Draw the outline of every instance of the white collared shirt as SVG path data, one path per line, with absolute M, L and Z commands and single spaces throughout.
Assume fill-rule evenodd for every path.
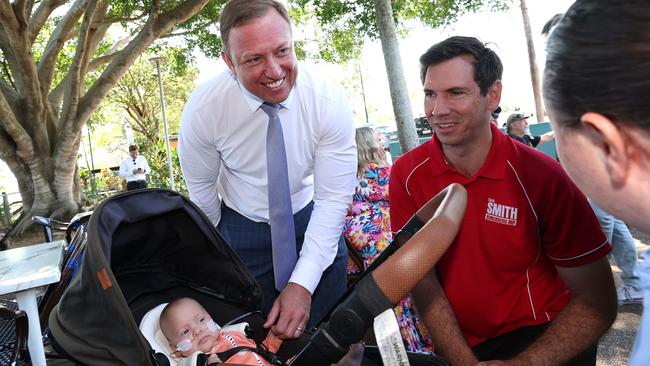
M 297 212 L 313 200 L 314 207 L 297 264 L 290 279 L 313 293 L 324 271 L 334 260 L 346 213 L 354 192 L 357 159 L 352 114 L 342 89 L 300 67 L 296 83 L 288 98 L 282 104 L 279 113 L 284 135 L 293 213 Z M 191 198 L 206 214 L 216 227 L 220 219 L 220 198 L 230 207 L 251 220 L 258 222 L 269 222 L 266 155 L 266 134 L 269 117 L 259 106 L 264 102 L 241 87 L 232 73 L 226 71 L 197 88 L 192 94 L 185 107 L 181 124 L 178 149 L 182 170 Z
M 150 169 L 146 160 L 142 155 L 138 155 L 134 160 L 130 155 L 122 161 L 120 165 L 119 174 L 121 176 L 128 182 L 146 180 L 146 174 L 149 174 Z M 143 173 L 133 174 L 133 170 L 139 168 L 143 168 Z

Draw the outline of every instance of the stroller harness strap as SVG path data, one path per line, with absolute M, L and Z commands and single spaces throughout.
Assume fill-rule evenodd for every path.
M 225 362 L 232 357 L 241 351 L 249 351 L 257 354 L 262 357 L 266 360 L 273 365 L 280 366 L 286 366 L 286 364 L 274 353 L 266 349 L 260 344 L 256 342 L 257 347 L 243 346 L 238 346 L 226 351 L 220 353 L 216 353 L 219 359 Z M 201 355 L 205 357 L 205 361 L 197 363 L 200 365 L 211 366 L 220 364 L 221 362 L 212 363 L 208 364 L 207 361 L 208 355 Z

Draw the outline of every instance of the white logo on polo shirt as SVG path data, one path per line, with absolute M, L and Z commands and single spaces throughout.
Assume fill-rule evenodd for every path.
M 487 210 L 485 217 L 486 220 L 505 225 L 516 226 L 517 222 L 517 218 L 518 208 L 505 205 L 499 204 L 492 198 L 488 198 Z

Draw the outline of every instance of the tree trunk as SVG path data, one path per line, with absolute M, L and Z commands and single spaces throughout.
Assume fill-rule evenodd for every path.
M 397 125 L 398 137 L 400 143 L 402 154 L 418 146 L 419 142 L 413 117 L 409 95 L 401 61 L 399 46 L 390 0 L 375 0 L 375 8 L 383 53 L 389 84 L 392 103 Z
M 19 233 L 29 226 L 33 215 L 44 215 L 66 220 L 79 210 L 80 198 L 77 159 L 83 126 L 105 96 L 135 61 L 157 38 L 170 32 L 176 25 L 185 21 L 202 10 L 209 0 L 187 0 L 178 2 L 162 11 L 160 0 L 153 0 L 139 31 L 124 48 L 92 59 L 102 41 L 111 22 L 116 22 L 109 13 L 108 0 L 78 0 L 72 5 L 62 2 L 42 2 L 38 9 L 32 12 L 31 2 L 18 1 L 11 5 L 8 1 L 0 1 L 0 46 L 5 74 L 0 76 L 0 159 L 4 160 L 16 177 L 23 202 L 23 213 L 8 235 Z M 42 27 L 59 6 L 65 6 L 65 13 L 60 18 L 38 60 L 34 58 L 32 47 Z M 76 38 L 77 42 L 73 57 L 62 81 L 54 77 L 58 70 L 57 59 L 61 54 L 66 40 Z M 107 66 L 90 86 L 86 78 L 88 73 L 103 65 Z
M 544 111 L 542 102 L 540 80 L 539 73 L 536 61 L 536 56 L 527 7 L 526 0 L 520 0 L 520 6 L 522 14 L 527 45 L 531 78 L 532 85 L 535 103 L 536 117 L 538 122 L 544 121 Z

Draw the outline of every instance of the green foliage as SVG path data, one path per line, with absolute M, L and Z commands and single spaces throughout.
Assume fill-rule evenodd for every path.
M 218 22 L 222 7 L 228 0 L 212 0 L 204 7 L 201 12 L 184 23 L 179 25 L 174 32 L 176 34 L 182 34 L 186 50 L 190 51 L 197 47 L 207 56 L 213 58 L 218 58 L 222 48 L 222 43 L 219 35 L 218 26 Z
M 93 176 L 89 169 L 81 167 L 79 172 L 82 195 L 82 206 L 93 208 L 104 199 L 109 196 L 120 192 L 124 190 L 124 183 L 121 177 L 119 177 L 118 173 L 107 168 L 103 169 L 98 173 Z
M 166 148 L 164 140 L 160 140 L 148 146 L 142 147 L 142 154 L 147 160 L 151 170 L 149 177 L 149 187 L 153 187 L 170 189 L 169 171 Z M 187 186 L 182 176 L 177 149 L 171 146 L 170 150 L 172 159 L 172 169 L 174 174 L 175 190 L 187 196 L 188 192 Z
M 292 0 L 290 9 L 292 17 L 300 24 L 308 24 L 315 20 L 323 34 L 318 34 L 310 41 L 318 43 L 320 51 L 318 56 L 330 62 L 344 62 L 357 57 L 365 39 L 379 39 L 379 31 L 375 13 L 375 0 Z M 464 13 L 476 11 L 484 7 L 499 10 L 505 9 L 513 2 L 511 0 L 385 0 L 390 2 L 393 12 L 393 19 L 399 34 L 407 34 L 406 22 L 410 20 L 417 20 L 430 27 L 437 27 L 449 25 Z
M 195 85 L 195 79 L 199 73 L 192 60 L 187 58 L 182 48 L 167 48 L 158 46 L 142 55 L 131 67 L 125 76 L 121 79 L 109 94 L 98 111 L 106 116 L 96 119 L 121 123 L 126 120 L 134 131 L 136 138 L 146 140 L 146 145 L 152 144 L 161 139 L 163 134 L 162 109 L 156 64 L 148 61 L 154 55 L 164 57 L 165 61 L 161 62 L 161 76 L 165 100 L 165 108 L 170 134 L 174 134 L 178 129 L 183 107 Z

